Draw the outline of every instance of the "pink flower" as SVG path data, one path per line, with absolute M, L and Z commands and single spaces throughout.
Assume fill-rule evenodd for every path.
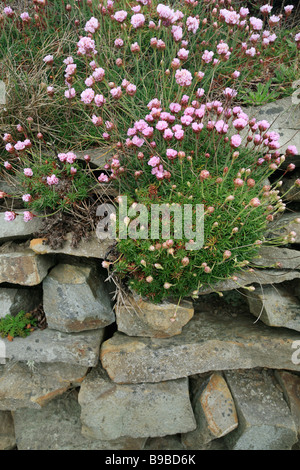
M 239 147 L 241 144 L 242 140 L 241 136 L 237 134 L 238 135 L 233 135 L 231 138 L 231 146 L 235 148 Z
M 150 158 L 148 162 L 148 165 L 153 166 L 151 167 L 155 167 L 158 166 L 160 162 L 160 158 L 156 156 L 154 156 Z
M 44 57 L 43 60 L 46 64 L 51 65 L 52 65 L 54 59 L 52 55 L 48 55 Z
M 120 23 L 124 22 L 127 16 L 127 12 L 123 10 L 119 11 L 118 11 L 113 15 L 114 19 Z
M 140 138 L 139 137 L 135 135 L 132 140 L 132 144 L 138 147 L 141 147 L 144 143 L 144 139 Z
M 64 94 L 66 98 L 71 99 L 75 97 L 76 96 L 76 92 L 74 88 L 69 88 L 71 89 L 66 90 Z
M 223 93 L 227 99 L 231 99 L 237 96 L 237 91 L 228 87 L 223 91 Z
M 47 177 L 47 183 L 49 186 L 53 185 L 57 185 L 59 183 L 59 179 L 54 175 L 56 174 L 52 174 L 52 175 Z
M 25 168 L 24 171 L 25 176 L 30 177 L 34 176 L 33 175 L 33 172 L 31 168 Z
M 7 170 L 11 170 L 12 169 L 12 165 L 7 161 L 4 162 L 4 166 Z
M 82 101 L 86 104 L 90 104 L 94 100 L 95 94 L 94 90 L 90 88 L 88 88 L 82 92 L 81 95 L 81 101 Z
M 199 20 L 195 17 L 189 16 L 186 21 L 187 30 L 193 32 L 193 34 L 197 34 L 196 33 L 199 27 Z
M 250 17 L 250 24 L 252 29 L 256 31 L 258 31 L 262 29 L 263 27 L 263 22 L 262 20 L 255 17 Z
M 121 48 L 122 46 L 123 48 L 124 42 L 121 38 L 117 38 L 114 42 L 115 47 Z
M 100 26 L 98 20 L 96 18 L 92 17 L 86 24 L 84 29 L 86 30 L 84 31 L 94 34 L 99 27 Z
M 34 218 L 34 214 L 32 212 L 28 211 L 24 211 L 23 218 L 25 222 L 29 222 L 30 221 Z
M 180 86 L 190 86 L 192 82 L 192 75 L 189 71 L 185 69 L 180 69 L 182 70 L 177 70 L 175 74 L 176 83 Z
M 108 176 L 105 174 L 103 173 L 102 172 L 98 178 L 98 181 L 103 183 L 107 183 L 109 180 Z
M 180 60 L 187 60 L 189 53 L 189 51 L 183 48 L 182 48 L 178 51 L 177 55 Z
M 292 145 L 291 145 L 287 147 L 286 151 L 286 155 L 298 155 L 299 153 L 296 146 Z
M 103 95 L 96 94 L 94 98 L 94 103 L 95 101 L 96 106 L 100 107 L 104 105 L 106 101 L 106 100 Z
M 67 152 L 65 155 L 67 163 L 73 164 L 77 157 L 73 152 Z
M 171 27 L 173 28 L 172 29 L 171 32 L 175 41 L 176 42 L 177 42 L 181 41 L 183 36 L 183 32 L 182 27 L 175 25 Z
M 270 127 L 270 123 L 268 121 L 264 120 L 257 122 L 258 127 L 261 131 L 265 131 Z
M 73 63 L 69 64 L 68 64 L 65 70 L 65 77 L 68 77 L 74 75 L 76 71 L 77 67 L 77 65 Z
M 200 180 L 202 181 L 209 178 L 210 174 L 208 170 L 202 170 L 200 173 Z
M 273 7 L 267 4 L 260 7 L 260 9 L 261 13 L 265 14 L 269 14 L 271 11 Z
M 25 194 L 22 196 L 22 200 L 25 202 L 29 202 L 33 199 L 32 198 L 30 194 Z
M 260 202 L 258 198 L 254 198 L 250 200 L 249 205 L 253 207 L 258 207 L 260 204 Z
M 3 11 L 3 12 L 6 16 L 11 17 L 14 15 L 14 12 L 11 7 L 5 7 Z
M 138 14 L 133 15 L 131 18 L 131 22 L 132 26 L 136 29 L 141 27 L 143 26 L 145 22 L 145 18 L 143 14 L 138 13 Z
M 11 221 L 15 220 L 16 216 L 16 213 L 12 211 L 6 211 L 4 217 L 5 221 Z
M 176 158 L 178 153 L 176 150 L 172 149 L 167 149 L 166 152 L 167 158 L 170 160 L 172 160 Z
M 122 96 L 122 90 L 120 86 L 118 87 L 112 88 L 110 91 L 110 92 L 113 97 L 113 98 L 118 99 Z
M 205 50 L 202 56 L 202 60 L 206 63 L 210 63 L 212 61 L 214 54 L 214 52 L 212 51 Z
M 74 62 L 73 57 L 70 56 L 68 57 L 65 59 L 64 59 L 63 63 L 66 65 L 73 64 Z
M 89 37 L 82 37 L 77 44 L 78 51 L 76 52 L 80 55 L 85 55 L 90 56 L 93 54 L 97 54 L 97 52 L 95 48 L 95 41 Z
M 26 22 L 30 22 L 31 19 L 28 13 L 29 12 L 23 12 L 20 16 L 20 17 L 22 20 L 22 21 L 26 23 Z
M 25 148 L 25 143 L 20 141 L 18 141 L 14 146 L 15 150 L 20 151 L 24 150 Z

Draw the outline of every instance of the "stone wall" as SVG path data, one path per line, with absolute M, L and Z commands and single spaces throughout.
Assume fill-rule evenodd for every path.
M 155 306 L 133 295 L 121 291 L 115 299 L 115 285 L 106 281 L 107 273 L 101 266 L 110 245 L 108 241 L 100 242 L 94 234 L 80 242 L 77 248 L 72 248 L 71 235 L 67 235 L 64 245 L 54 250 L 39 237 L 42 220 L 36 217 L 33 223 L 24 223 L 22 216 L 7 224 L 0 212 L 0 317 L 10 314 L 15 315 L 22 309 L 30 311 L 42 304 L 45 315 L 43 328 L 36 328 L 27 338 L 1 339 L 0 357 L 0 449 L 63 450 L 203 450 L 277 450 L 300 449 L 300 225 L 293 222 L 299 216 L 299 195 L 295 193 L 287 202 L 287 211 L 270 226 L 268 235 L 296 232 L 293 243 L 285 247 L 264 247 L 253 262 L 255 269 L 238 274 L 238 281 L 221 282 L 215 289 L 224 294 L 222 298 L 209 289 L 203 290 L 197 300 L 186 299 L 179 304 L 168 302 Z M 284 188 L 292 183 L 293 175 L 284 178 Z M 299 172 L 300 160 L 296 155 L 294 161 L 297 166 L 294 176 Z M 257 287 L 252 293 L 245 288 L 251 284 Z M 292 128 L 295 121 L 284 121 Z M 270 118 L 270 106 L 265 110 Z

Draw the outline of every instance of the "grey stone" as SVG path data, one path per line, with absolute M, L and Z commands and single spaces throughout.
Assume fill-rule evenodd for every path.
M 46 328 L 45 330 L 38 329 L 32 332 L 28 337 L 24 338 L 17 337 L 12 341 L 8 341 L 6 337 L 3 340 L 5 358 L 17 361 L 31 361 L 45 363 L 55 363 L 60 362 L 82 366 L 95 367 L 99 360 L 99 349 L 104 336 L 104 329 L 68 334 Z
M 0 318 L 4 317 L 7 315 L 11 315 L 15 316 L 17 314 L 22 310 L 28 312 L 32 310 L 38 306 L 41 302 L 42 298 L 42 290 L 38 287 L 28 288 L 24 288 L 16 287 L 18 288 L 8 287 L 0 287 Z
M 66 332 L 74 332 L 102 328 L 114 322 L 115 318 L 109 294 L 103 278 L 97 270 L 92 266 L 79 266 L 61 263 L 54 267 L 46 278 L 43 283 L 43 302 L 45 314 L 47 319 L 48 327 Z
M 247 292 L 246 294 L 251 313 L 266 324 L 275 327 L 283 327 L 298 331 L 300 331 L 300 300 L 299 300 L 288 292 L 283 287 L 279 286 L 275 287 L 271 286 L 264 286 L 263 288 L 254 292 Z
M 119 331 L 123 332 L 130 336 L 163 337 L 170 337 L 181 333 L 183 327 L 190 321 L 194 314 L 194 308 L 192 302 L 184 300 L 179 303 L 167 301 L 159 304 L 154 304 L 134 294 L 123 295 L 119 294 L 117 303 L 115 307 L 116 319 Z
M 276 284 L 300 278 L 300 271 L 293 270 L 273 269 L 254 269 L 243 272 L 241 271 L 236 273 L 237 280 L 230 279 L 218 282 L 212 287 L 208 287 L 204 286 L 199 289 L 198 295 L 206 295 L 215 292 L 221 292 L 228 291 L 236 289 L 240 289 L 247 286 L 255 284 L 263 285 L 272 284 Z
M 0 81 L 0 105 L 5 105 L 6 103 L 6 87 L 5 83 L 1 80 Z
M 197 424 L 197 429 L 188 433 L 182 434 L 182 442 L 188 448 L 197 449 L 217 438 L 221 438 L 233 430 L 238 426 L 238 421 L 234 402 L 225 380 L 220 373 L 213 373 L 208 380 L 204 381 L 194 393 L 192 401 L 195 416 Z
M 41 409 L 37 410 L 27 408 L 19 409 L 14 412 L 15 431 L 18 450 L 141 450 L 145 443 L 146 439 L 136 439 L 126 438 L 115 441 L 108 441 L 92 440 L 85 437 L 81 434 L 80 407 L 78 403 L 77 392 L 74 390 L 55 398 Z
M 165 450 L 169 451 L 170 450 L 174 451 L 179 450 L 184 450 L 184 447 L 179 436 L 177 435 L 169 435 L 171 436 L 157 437 L 147 439 L 144 449 L 145 451 L 156 450 Z
M 91 371 L 81 385 L 79 396 L 79 401 L 81 408 L 82 433 L 87 437 L 108 440 L 117 439 L 121 437 L 128 436 L 135 438 L 140 437 L 158 437 L 193 430 L 196 425 L 189 397 L 188 382 L 187 378 L 171 381 L 164 381 L 157 384 L 150 383 L 118 385 L 112 382 L 100 366 Z
M 78 159 L 84 160 L 84 155 L 89 155 L 90 159 L 91 162 L 98 167 L 101 168 L 112 158 L 115 153 L 114 149 L 110 146 L 105 146 L 107 147 L 102 146 L 104 147 L 99 147 L 91 149 L 89 149 L 85 151 L 79 151 L 75 152 Z
M 271 103 L 268 103 L 262 106 L 258 107 L 245 108 L 244 110 L 250 118 L 254 117 L 258 120 L 267 120 L 271 125 L 271 130 L 280 133 L 280 152 L 284 154 L 286 149 L 290 145 L 295 145 L 300 150 L 300 106 L 294 104 L 292 97 L 286 97 Z
M 49 269 L 55 264 L 54 259 L 50 256 L 41 256 L 36 254 L 25 246 L 12 243 L 6 243 L 0 247 L 0 283 L 8 283 L 29 286 L 40 284 L 47 274 Z
M 233 450 L 289 450 L 297 441 L 297 435 L 296 428 L 289 409 L 281 391 L 277 388 L 270 373 L 263 371 L 253 370 L 247 371 L 244 370 L 240 371 L 225 371 L 225 377 L 234 399 L 238 415 L 239 424 L 238 428 L 226 436 L 225 440 L 229 448 Z
M 258 257 L 251 260 L 251 265 L 259 266 L 265 268 L 269 268 L 286 269 L 295 270 L 300 269 L 300 254 L 298 250 L 291 249 L 283 247 L 278 247 L 270 245 L 271 246 L 261 246 Z
M 300 437 L 300 376 L 290 373 L 286 371 L 275 371 L 275 376 L 282 388 L 285 399 L 288 404 L 294 421 L 297 429 L 298 436 Z
M 0 411 L 0 451 L 7 450 L 11 450 L 15 448 L 16 444 L 15 434 L 14 429 L 14 424 L 12 415 L 10 411 Z
M 0 410 L 15 410 L 21 408 L 31 408 L 40 409 L 57 396 L 61 395 L 72 387 L 79 386 L 88 371 L 88 367 L 75 364 L 53 363 L 50 364 L 30 362 L 17 362 L 13 361 L 1 366 L 0 367 Z
M 0 221 L 0 243 L 10 240 L 23 239 L 27 239 L 32 237 L 35 233 L 39 231 L 42 225 L 42 217 L 34 217 L 31 221 L 27 222 L 24 221 L 23 216 L 24 210 L 18 210 L 17 213 L 18 214 L 14 221 L 7 222 L 4 218 L 4 214 L 1 214 Z
M 237 317 L 232 317 L 221 312 L 196 312 L 192 320 L 183 328 L 182 334 L 169 338 L 152 338 L 130 337 L 118 332 L 102 344 L 100 356 L 102 364 L 113 381 L 119 383 L 157 382 L 164 380 L 172 380 L 205 372 L 244 368 L 265 367 L 276 369 L 298 370 L 299 366 L 292 362 L 292 345 L 294 341 L 299 340 L 299 333 L 291 330 L 270 327 L 259 321 L 254 323 L 253 316 L 244 307 Z
M 300 223 L 299 225 L 300 218 L 300 214 L 292 212 L 290 213 L 285 213 L 272 222 L 268 225 L 268 229 L 266 234 L 266 238 L 270 238 L 279 237 L 279 238 L 288 237 L 291 231 L 296 232 L 295 240 L 289 243 L 293 243 L 300 244 Z
M 114 240 L 107 239 L 103 240 L 100 240 L 97 238 L 95 233 L 91 233 L 89 238 L 83 239 L 79 242 L 76 248 L 72 247 L 72 234 L 70 233 L 66 235 L 65 240 L 61 248 L 55 249 L 46 244 L 46 240 L 42 238 L 33 239 L 30 243 L 30 247 L 35 253 L 43 255 L 46 254 L 61 254 L 70 255 L 76 257 L 94 258 L 101 259 L 106 259 L 106 254 L 114 243 Z

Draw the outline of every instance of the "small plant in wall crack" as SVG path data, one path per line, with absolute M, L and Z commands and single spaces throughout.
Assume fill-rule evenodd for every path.
M 15 316 L 9 315 L 9 314 L 0 320 L 0 333 L 1 337 L 7 337 L 8 340 L 11 341 L 16 337 L 20 337 L 24 338 L 28 336 L 35 328 L 36 324 L 36 320 L 32 317 L 31 313 L 27 313 L 22 310 Z

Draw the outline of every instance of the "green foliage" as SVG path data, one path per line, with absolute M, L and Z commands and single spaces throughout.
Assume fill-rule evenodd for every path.
M 4 318 L 0 319 L 0 334 L 2 337 L 6 337 L 10 340 L 16 337 L 20 337 L 24 338 L 28 336 L 33 330 L 36 325 L 36 320 L 32 317 L 30 313 L 26 313 L 26 312 L 22 310 L 15 316 L 10 315 L 6 315 Z
M 280 97 L 280 93 L 277 91 L 270 91 L 271 83 L 258 83 L 255 91 L 244 90 L 239 91 L 243 98 L 243 103 L 257 106 L 262 105 L 267 103 L 275 101 Z
M 24 194 L 29 193 L 33 199 L 25 205 L 31 210 L 39 212 L 46 211 L 58 211 L 71 209 L 73 205 L 87 198 L 92 190 L 94 184 L 94 180 L 91 174 L 83 169 L 79 163 L 67 164 L 62 164 L 58 159 L 51 157 L 38 157 L 33 154 L 31 161 L 27 162 L 33 172 L 33 177 L 27 177 L 21 172 L 18 174 L 19 180 L 23 188 Z M 60 183 L 51 185 L 47 184 L 47 177 L 54 174 L 58 179 Z M 71 173 L 71 168 L 78 170 L 73 176 Z M 26 168 L 26 162 L 24 164 Z

